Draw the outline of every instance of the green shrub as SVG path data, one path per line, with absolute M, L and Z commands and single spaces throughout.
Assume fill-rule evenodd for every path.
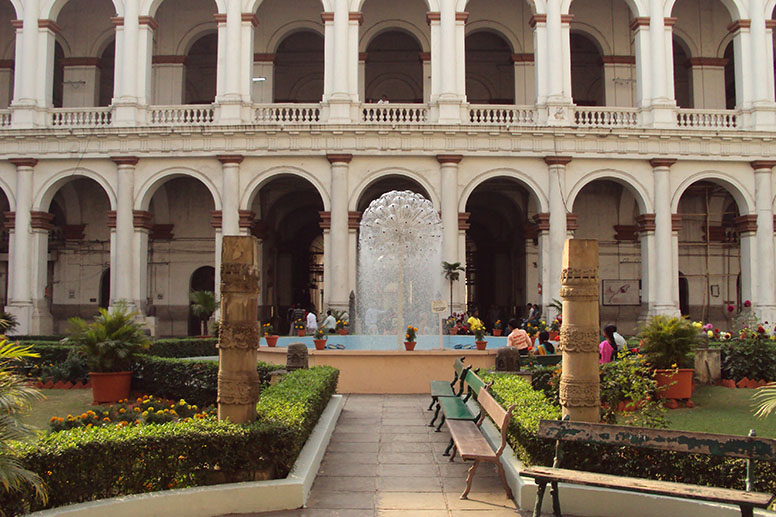
M 46 381 L 50 380 L 54 382 L 61 381 L 74 383 L 85 382 L 88 380 L 88 369 L 85 361 L 82 356 L 73 350 L 68 355 L 64 361 L 55 362 L 41 365 L 39 374 L 35 375 Z
M 658 390 L 657 382 L 654 378 L 651 370 L 643 357 L 635 354 L 628 354 L 615 361 L 600 366 L 600 375 L 601 417 L 602 421 L 613 424 L 617 423 L 655 428 L 663 428 L 667 427 L 664 408 L 661 401 L 655 396 Z M 636 405 L 637 411 L 617 412 L 621 403 Z
M 191 357 L 214 356 L 219 355 L 216 346 L 218 338 L 182 338 L 180 339 L 162 339 L 154 341 L 148 351 L 148 355 L 160 357 Z
M 643 325 L 638 336 L 641 340 L 640 351 L 644 356 L 653 369 L 688 368 L 693 368 L 693 360 L 691 354 L 694 348 L 700 341 L 699 330 L 688 319 L 661 315 L 655 315 Z
M 259 419 L 255 424 L 242 426 L 210 419 L 141 426 L 114 426 L 79 428 L 51 434 L 30 445 L 19 445 L 24 466 L 40 474 L 52 495 L 46 508 L 110 497 L 175 488 L 252 480 L 258 474 L 270 472 L 279 478 L 287 475 L 315 423 L 336 389 L 338 371 L 327 366 L 289 373 L 282 382 L 264 391 L 258 403 Z M 21 513 L 30 503 L 29 493 L 11 500 L 7 496 L 0 496 L 0 508 Z M 31 510 L 43 509 L 42 505 L 33 502 Z
M 765 336 L 745 334 L 744 339 L 738 339 L 722 344 L 722 372 L 723 378 L 732 379 L 737 382 L 746 377 L 752 380 L 761 380 L 771 381 L 776 380 L 776 344 Z

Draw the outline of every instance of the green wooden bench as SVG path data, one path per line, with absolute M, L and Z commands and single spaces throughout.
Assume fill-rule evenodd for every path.
M 480 463 L 485 462 L 495 463 L 500 477 L 508 498 L 512 499 L 513 495 L 511 489 L 507 483 L 503 467 L 500 462 L 500 457 L 506 445 L 506 437 L 508 425 L 515 405 L 510 406 L 507 410 L 503 409 L 490 393 L 488 384 L 478 392 L 478 402 L 482 409 L 480 416 L 476 422 L 464 420 L 448 420 L 447 425 L 454 444 L 449 461 L 453 462 L 457 452 L 465 460 L 471 460 L 475 461 L 468 471 L 465 490 L 460 497 L 466 499 L 471 488 L 473 477 Z M 501 434 L 501 441 L 495 452 L 481 432 L 481 426 L 486 414 L 491 417 Z
M 454 377 L 452 381 L 430 381 L 430 395 L 432 399 L 428 409 L 430 411 L 436 403 L 436 410 L 432 419 L 428 426 L 432 428 L 440 412 L 440 407 L 437 402 L 440 397 L 458 397 L 462 394 L 464 387 L 464 380 L 466 373 L 473 367 L 464 365 L 465 357 L 462 356 L 454 361 Z M 456 383 L 458 386 L 456 390 Z
M 533 516 L 537 517 L 541 515 L 542 500 L 547 484 L 551 485 L 554 516 L 561 516 L 558 488 L 558 482 L 607 488 L 642 493 L 738 505 L 743 517 L 752 517 L 754 508 L 766 508 L 774 498 L 774 494 L 754 492 L 754 460 L 776 462 L 776 439 L 756 438 L 753 430 L 748 437 L 613 425 L 551 420 L 542 420 L 539 426 L 538 437 L 557 440 L 553 467 L 532 467 L 520 472 L 521 476 L 534 478 L 538 488 Z M 747 459 L 746 490 L 739 490 L 594 473 L 560 468 L 563 454 L 562 441 L 637 447 L 641 448 Z
M 469 368 L 463 376 L 463 381 L 466 388 L 466 392 L 464 396 L 447 397 L 439 397 L 437 403 L 441 410 L 442 417 L 435 431 L 440 432 L 442 426 L 446 420 L 463 420 L 474 421 L 478 420 L 480 413 L 473 414 L 466 404 L 473 394 L 475 397 L 485 385 L 484 381 L 473 371 Z

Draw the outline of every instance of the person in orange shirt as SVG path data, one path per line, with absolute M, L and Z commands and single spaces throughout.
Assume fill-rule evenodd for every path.
M 510 333 L 507 337 L 507 345 L 516 347 L 521 355 L 527 355 L 531 347 L 531 342 L 530 338 L 525 330 L 519 328 L 519 323 L 516 318 L 512 318 L 509 322 Z

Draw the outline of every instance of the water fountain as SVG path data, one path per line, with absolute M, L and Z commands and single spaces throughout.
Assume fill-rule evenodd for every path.
M 418 327 L 418 334 L 438 334 L 437 324 L 430 309 L 432 300 L 441 298 L 442 277 L 441 272 L 441 252 L 442 226 L 440 216 L 429 200 L 411 191 L 391 191 L 374 200 L 363 213 L 360 228 L 358 264 L 357 332 L 367 335 L 395 335 L 400 349 L 407 325 Z

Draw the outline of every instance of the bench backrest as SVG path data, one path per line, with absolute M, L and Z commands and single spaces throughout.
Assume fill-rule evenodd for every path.
M 740 436 L 624 426 L 555 420 L 541 420 L 538 432 L 539 437 L 564 441 L 581 442 L 665 450 L 679 452 L 760 460 L 772 462 L 776 460 L 776 440 L 767 438 L 747 437 Z
M 469 370 L 464 378 L 465 382 L 469 389 L 468 394 L 470 396 L 473 394 L 476 398 L 482 389 L 487 385 L 473 370 Z
M 466 366 L 464 364 L 465 357 L 463 356 L 456 359 L 454 363 L 454 368 L 455 376 L 450 385 L 456 395 L 459 396 L 463 393 L 464 387 L 464 381 L 468 371 L 472 369 L 472 365 Z M 456 384 L 458 384 L 457 390 L 456 388 Z
M 478 399 L 478 403 L 483 410 L 477 423 L 479 427 L 487 413 L 500 431 L 501 437 L 501 442 L 500 446 L 496 452 L 497 456 L 501 454 L 506 444 L 506 437 L 508 425 L 515 405 L 511 405 L 506 411 L 490 393 L 490 384 L 479 392 Z

